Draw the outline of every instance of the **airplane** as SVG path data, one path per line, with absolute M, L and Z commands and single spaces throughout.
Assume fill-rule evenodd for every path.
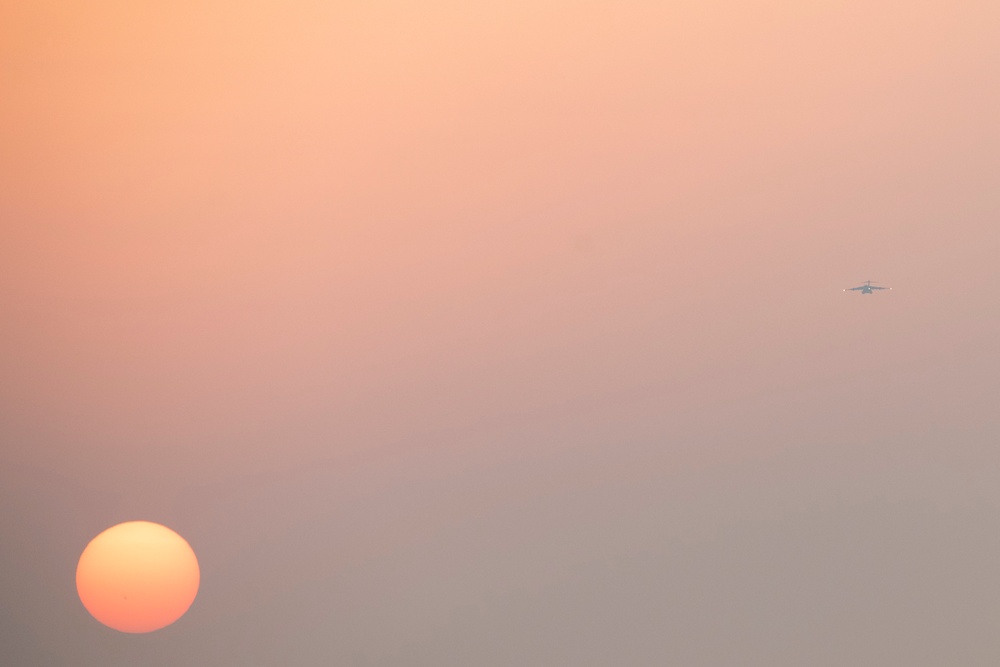
M 876 290 L 891 290 L 891 287 L 884 287 L 873 285 L 871 280 L 865 282 L 865 284 L 852 288 L 847 288 L 843 291 L 860 291 L 861 294 L 872 294 Z

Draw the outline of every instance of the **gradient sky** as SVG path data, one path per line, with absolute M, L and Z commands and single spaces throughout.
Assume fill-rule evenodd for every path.
M 9 665 L 446 666 L 995 665 L 1000 657 L 1000 390 L 1000 5 L 993 0 L 419 2 L 49 0 L 0 4 L 0 646 Z M 202 591 L 185 618 L 153 635 L 129 636 L 99 626 L 75 597 L 75 562 L 91 537 L 115 523 L 136 518 L 164 523 L 188 539 L 201 560 Z M 871 297 L 841 291 L 870 278 L 895 288 Z

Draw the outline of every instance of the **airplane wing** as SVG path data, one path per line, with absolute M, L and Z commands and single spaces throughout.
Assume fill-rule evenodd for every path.
M 893 289 L 890 287 L 886 287 L 876 286 L 872 285 L 874 286 L 870 286 L 870 289 L 874 290 L 878 290 Z
M 857 291 L 865 289 L 866 286 L 857 286 L 859 287 L 849 288 L 845 288 L 844 291 Z

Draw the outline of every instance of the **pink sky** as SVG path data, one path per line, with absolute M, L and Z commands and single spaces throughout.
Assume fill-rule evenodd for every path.
M 0 459 L 6 501 L 23 508 L 0 526 L 19 546 L 3 581 L 21 581 L 34 549 L 51 554 L 51 571 L 31 565 L 53 602 L 32 601 L 30 588 L 17 589 L 29 631 L 61 638 L 45 652 L 78 664 L 158 664 L 139 646 L 124 654 L 63 599 L 59 571 L 93 535 L 116 522 L 136 518 L 167 523 L 198 550 L 206 589 L 171 640 L 163 664 L 196 663 L 236 641 L 261 658 L 297 636 L 296 664 L 729 664 L 712 620 L 671 620 L 666 590 L 675 584 L 711 619 L 727 614 L 710 582 L 727 581 L 735 598 L 732 636 L 742 652 L 774 666 L 815 661 L 846 635 L 854 612 L 829 591 L 795 595 L 836 569 L 839 589 L 864 595 L 876 572 L 847 552 L 835 564 L 794 557 L 843 534 L 891 563 L 930 546 L 905 542 L 928 534 L 944 567 L 976 573 L 967 546 L 984 518 L 971 508 L 996 510 L 996 334 L 1000 333 L 1000 8 L 993 2 L 38 2 L 0 8 Z M 956 601 L 961 631 L 916 611 L 904 596 L 869 599 L 872 616 L 905 619 L 833 664 L 942 664 L 931 659 L 961 644 L 973 655 L 996 656 L 984 618 L 996 602 L 969 600 L 970 578 L 914 584 L 931 576 L 920 562 L 899 576 L 899 588 Z M 804 609 L 828 619 L 813 636 L 799 627 L 800 654 L 776 652 L 779 630 L 762 628 L 750 610 L 762 589 L 784 592 L 762 605 L 775 621 L 795 626 Z M 749 542 L 790 559 L 788 578 L 723 554 Z M 355 638 L 324 636 L 322 618 L 354 618 Z M 640 590 L 652 592 L 618 628 L 613 611 Z M 891 294 L 843 294 L 869 278 L 895 287 Z

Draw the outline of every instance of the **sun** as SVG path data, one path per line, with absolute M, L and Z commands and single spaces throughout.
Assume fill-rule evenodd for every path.
M 86 547 L 80 557 L 76 573 L 77 591 L 84 606 L 94 618 L 109 627 L 123 632 L 134 633 L 150 632 L 168 626 L 182 616 L 193 603 L 200 584 L 200 571 L 196 556 L 188 543 L 177 533 L 162 525 L 145 521 L 130 521 L 113 526 L 96 536 Z

